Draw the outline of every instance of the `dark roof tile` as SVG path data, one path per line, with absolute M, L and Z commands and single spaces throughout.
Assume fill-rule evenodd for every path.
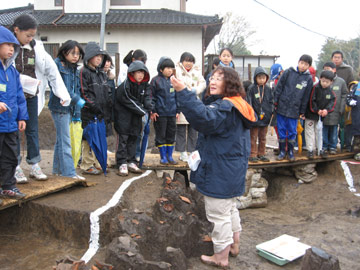
M 149 24 L 172 25 L 194 25 L 217 24 L 221 24 L 223 21 L 216 16 L 205 16 L 165 9 L 134 9 L 110 9 L 106 17 L 106 23 L 116 25 L 128 25 Z M 33 14 L 38 21 L 40 26 L 52 25 L 55 19 L 59 18 L 56 22 L 57 26 L 78 25 L 99 25 L 101 21 L 101 13 L 67 13 L 60 18 L 58 17 L 62 14 L 62 10 L 34 10 L 33 4 L 25 7 L 4 10 L 0 10 L 0 25 L 11 25 L 16 17 L 22 14 L 27 13 Z

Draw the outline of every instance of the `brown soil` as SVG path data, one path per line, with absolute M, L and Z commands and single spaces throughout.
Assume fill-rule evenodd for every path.
M 299 238 L 303 243 L 323 249 L 330 254 L 339 258 L 341 269 L 360 269 L 360 233 L 359 218 L 351 216 L 347 211 L 360 206 L 359 198 L 349 191 L 339 162 L 319 164 L 317 168 L 319 175 L 316 182 L 298 185 L 294 177 L 265 172 L 264 177 L 269 181 L 268 196 L 268 204 L 266 208 L 240 210 L 243 229 L 241 236 L 241 250 L 238 258 L 230 258 L 230 266 L 234 269 L 246 269 L 273 270 L 281 268 L 257 255 L 255 245 L 284 234 L 288 234 Z M 118 176 L 115 169 L 110 169 L 108 177 L 87 177 L 88 180 L 97 184 L 89 188 L 77 187 L 26 204 L 21 208 L 14 207 L 0 213 L 0 261 L 1 269 L 51 269 L 56 260 L 70 254 L 78 258 L 88 249 L 81 234 L 81 239 L 73 239 L 78 229 L 73 232 L 62 233 L 61 230 L 71 227 L 71 222 L 84 218 L 91 212 L 105 204 L 122 183 L 134 174 L 124 179 Z M 147 177 L 134 182 L 125 192 L 122 205 L 112 209 L 102 217 L 103 222 L 101 226 L 103 247 L 111 241 L 110 236 L 106 235 L 106 230 L 111 224 L 111 218 L 115 216 L 121 207 L 144 212 L 148 211 L 160 195 L 162 181 L 153 173 Z M 40 128 L 41 145 L 47 149 L 51 149 L 54 142 L 54 133 L 49 134 L 50 126 Z M 42 166 L 47 174 L 51 173 L 52 151 L 42 151 Z M 198 257 L 189 259 L 189 269 L 199 270 L 214 269 L 201 263 Z M 349 165 L 355 182 L 355 188 L 360 191 L 360 165 Z M 287 270 L 300 269 L 301 259 L 282 267 Z M 33 211 L 42 211 L 46 207 L 48 212 L 34 216 L 39 222 L 28 217 L 23 219 L 18 216 L 28 216 Z M 73 217 L 59 215 L 53 208 L 73 213 Z M 68 223 L 58 224 L 54 215 L 64 218 L 69 217 Z M 52 124 L 51 117 L 44 117 L 39 126 Z M 83 221 L 83 230 L 87 236 L 89 223 Z M 100 259 L 104 258 L 104 248 L 95 256 Z M 48 221 L 44 220 L 40 215 L 47 215 Z M 26 174 L 29 168 L 24 164 Z M 27 226 L 24 221 L 33 224 Z

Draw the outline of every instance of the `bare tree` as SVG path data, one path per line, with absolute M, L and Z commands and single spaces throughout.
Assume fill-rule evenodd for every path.
M 231 12 L 227 12 L 223 17 L 223 25 L 221 29 L 220 33 L 217 38 L 218 40 L 216 50 L 218 54 L 222 48 L 227 47 L 233 50 L 234 54 L 238 55 L 245 54 L 252 54 L 248 48 L 249 44 L 248 40 L 255 32 L 251 27 L 250 23 L 246 21 L 246 19 L 242 16 L 236 15 Z

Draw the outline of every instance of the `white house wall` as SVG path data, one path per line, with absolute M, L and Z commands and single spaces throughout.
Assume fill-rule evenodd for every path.
M 125 5 L 127 6 L 110 6 L 110 0 L 106 0 L 107 11 L 110 9 L 156 9 L 165 8 L 180 11 L 180 0 L 141 0 L 141 5 L 135 6 Z M 102 13 L 102 0 L 63 0 L 65 4 L 65 13 Z M 34 0 L 34 10 L 45 10 L 62 9 L 62 7 L 55 7 L 54 0 Z
M 195 56 L 197 64 L 201 67 L 202 59 L 202 32 L 200 27 L 192 29 L 180 27 L 176 28 L 172 27 L 149 27 L 145 29 L 136 28 L 118 29 L 106 29 L 105 43 L 119 43 L 119 51 L 121 61 L 130 50 L 141 49 L 147 52 L 148 57 L 147 66 L 152 77 L 157 74 L 156 68 L 160 57 L 165 56 L 171 57 L 175 64 L 179 61 L 181 54 L 186 51 L 190 52 Z M 90 41 L 94 41 L 99 42 L 99 29 L 79 29 L 69 30 L 53 29 L 51 30 L 39 30 L 40 36 L 47 36 L 47 43 L 63 43 L 70 38 L 81 43 L 86 43 Z

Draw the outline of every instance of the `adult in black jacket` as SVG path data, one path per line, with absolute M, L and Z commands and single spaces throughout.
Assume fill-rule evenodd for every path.
M 117 88 L 116 92 L 114 108 L 114 126 L 116 131 L 119 135 L 118 147 L 116 155 L 116 161 L 119 168 L 119 174 L 123 176 L 127 175 L 129 170 L 135 173 L 139 173 L 142 171 L 136 166 L 137 162 L 135 157 L 136 151 L 136 141 L 142 130 L 142 117 L 150 111 L 152 110 L 151 89 L 150 90 L 149 80 L 150 76 L 147 68 L 142 61 L 135 61 L 130 64 L 126 80 Z

